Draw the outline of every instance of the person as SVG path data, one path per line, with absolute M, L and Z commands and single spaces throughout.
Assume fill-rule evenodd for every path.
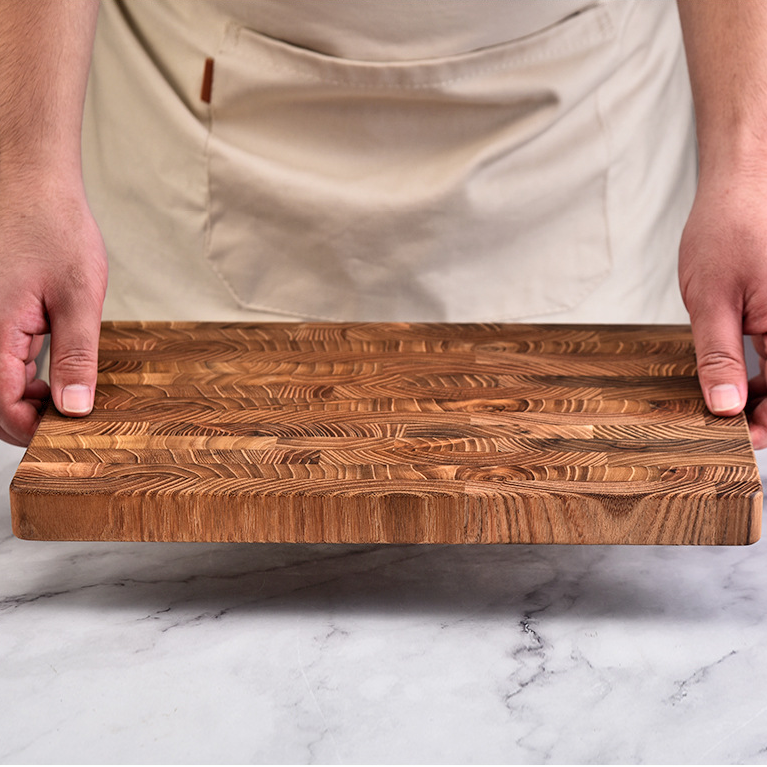
M 481 0 L 445 0 L 235 0 L 137 3 L 103 0 L 91 67 L 99 0 L 0 2 L 0 439 L 27 445 L 48 395 L 64 415 L 83 416 L 92 410 L 100 318 L 281 319 L 676 322 L 691 319 L 703 395 L 711 412 L 727 416 L 743 411 L 748 397 L 742 334 L 753 335 L 763 371 L 751 385 L 750 426 L 755 447 L 767 446 L 764 364 L 767 326 L 767 226 L 760 207 L 767 186 L 761 134 L 765 107 L 767 7 L 759 1 L 678 0 L 678 9 L 668 0 Z M 37 377 L 36 362 L 45 334 L 50 334 L 50 387 Z M 690 94 L 694 103 L 699 169 L 696 182 Z M 213 84 L 199 94 L 205 60 Z M 677 244 L 679 290 L 674 277 Z

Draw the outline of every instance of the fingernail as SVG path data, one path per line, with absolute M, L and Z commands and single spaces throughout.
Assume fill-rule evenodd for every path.
M 91 394 L 90 387 L 83 385 L 67 385 L 62 392 L 62 406 L 64 411 L 73 414 L 86 414 L 90 412 L 92 408 Z
M 741 398 L 738 388 L 733 385 L 725 384 L 723 385 L 717 385 L 711 388 L 710 393 L 710 399 L 713 413 L 722 412 L 741 408 Z

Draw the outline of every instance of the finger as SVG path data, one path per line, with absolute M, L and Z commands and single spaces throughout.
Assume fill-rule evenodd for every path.
M 698 313 L 690 315 L 695 345 L 699 380 L 707 406 L 712 413 L 724 416 L 732 416 L 742 411 L 747 399 L 747 375 L 744 355 L 743 342 L 742 319 L 730 308 L 713 310 L 710 304 Z
M 29 440 L 23 441 L 20 440 L 10 433 L 6 431 L 0 426 L 0 441 L 2 441 L 18 447 L 25 447 L 29 444 Z
M 70 416 L 85 416 L 92 410 L 97 372 L 98 342 L 100 329 L 101 303 L 95 300 L 85 300 L 79 303 L 69 299 L 61 306 L 51 306 L 49 310 L 51 331 L 50 376 L 50 388 L 53 401 L 60 413 Z
M 28 400 L 36 400 L 43 401 L 48 399 L 50 395 L 50 390 L 48 384 L 44 381 L 40 379 L 35 379 L 26 385 L 23 399 Z
M 762 400 L 749 415 L 749 427 L 753 446 L 755 450 L 759 450 L 767 448 L 767 400 Z
M 36 362 L 32 361 L 26 363 L 25 368 L 25 375 L 26 383 L 29 384 L 36 379 L 37 367 Z
M 31 344 L 31 336 L 12 324 L 4 324 L 0 333 L 0 420 L 0 430 L 3 439 L 15 445 L 25 446 L 29 443 L 39 421 L 38 411 L 32 404 L 24 399 L 24 394 L 28 384 L 26 373 L 26 362 Z
M 764 360 L 767 356 L 767 347 L 765 343 L 765 334 L 759 334 L 757 335 L 751 335 L 750 337 L 753 347 L 761 359 Z
M 37 412 L 41 416 L 50 398 L 50 389 L 46 382 L 39 379 L 36 379 L 28 384 L 24 393 L 24 401 L 28 402 Z
M 36 406 L 35 401 L 20 401 L 0 426 L 0 440 L 6 441 L 18 446 L 28 446 L 41 420 L 40 406 Z
M 27 446 L 40 422 L 40 400 L 45 391 L 33 382 L 29 384 L 26 380 L 24 361 L 7 351 L 0 361 L 0 438 L 21 446 Z M 34 399 L 26 399 L 27 391 Z
M 764 367 L 762 363 L 762 373 L 749 379 L 748 384 L 748 396 L 749 400 L 761 398 L 767 396 L 767 381 L 765 379 Z
M 27 362 L 35 361 L 41 353 L 44 342 L 45 336 L 39 335 L 33 336 L 28 357 Z

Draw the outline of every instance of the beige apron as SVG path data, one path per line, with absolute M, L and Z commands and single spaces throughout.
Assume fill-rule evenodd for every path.
M 89 196 L 109 249 L 111 276 L 104 316 L 113 318 L 487 321 L 686 322 L 676 283 L 676 250 L 695 187 L 695 163 L 690 98 L 674 0 L 607 0 L 599 2 L 504 0 L 503 14 L 488 13 L 488 0 L 379 0 L 365 8 L 354 0 L 271 0 L 215 2 L 103 2 L 88 98 L 84 143 Z M 203 62 L 209 56 L 215 60 L 210 105 L 199 99 Z

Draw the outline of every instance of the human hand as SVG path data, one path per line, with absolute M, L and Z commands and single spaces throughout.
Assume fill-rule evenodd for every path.
M 717 415 L 732 416 L 742 411 L 747 403 L 752 441 L 756 449 L 767 448 L 767 382 L 765 378 L 765 359 L 767 355 L 767 214 L 764 206 L 767 199 L 767 170 L 753 168 L 748 171 L 711 172 L 701 176 L 694 205 L 683 234 L 680 250 L 679 272 L 682 295 L 689 312 L 695 344 L 699 379 L 708 408 Z M 743 334 L 752 336 L 761 360 L 761 373 L 748 384 L 743 345 Z
M 749 399 L 747 410 L 753 443 L 756 450 L 767 447 L 767 381 L 765 368 L 767 352 L 765 348 L 765 336 L 761 335 L 752 337 L 753 344 L 759 355 L 759 373 L 750 380 L 748 389 Z
M 39 422 L 44 401 L 50 394 L 57 409 L 65 415 L 81 416 L 91 412 L 96 379 L 98 340 L 107 276 L 107 260 L 102 238 L 81 191 L 43 185 L 33 188 L 29 185 L 19 194 L 4 188 L 0 196 L 0 439 L 21 446 L 28 444 Z M 50 387 L 38 378 L 34 360 L 41 350 L 43 335 L 51 334 Z

